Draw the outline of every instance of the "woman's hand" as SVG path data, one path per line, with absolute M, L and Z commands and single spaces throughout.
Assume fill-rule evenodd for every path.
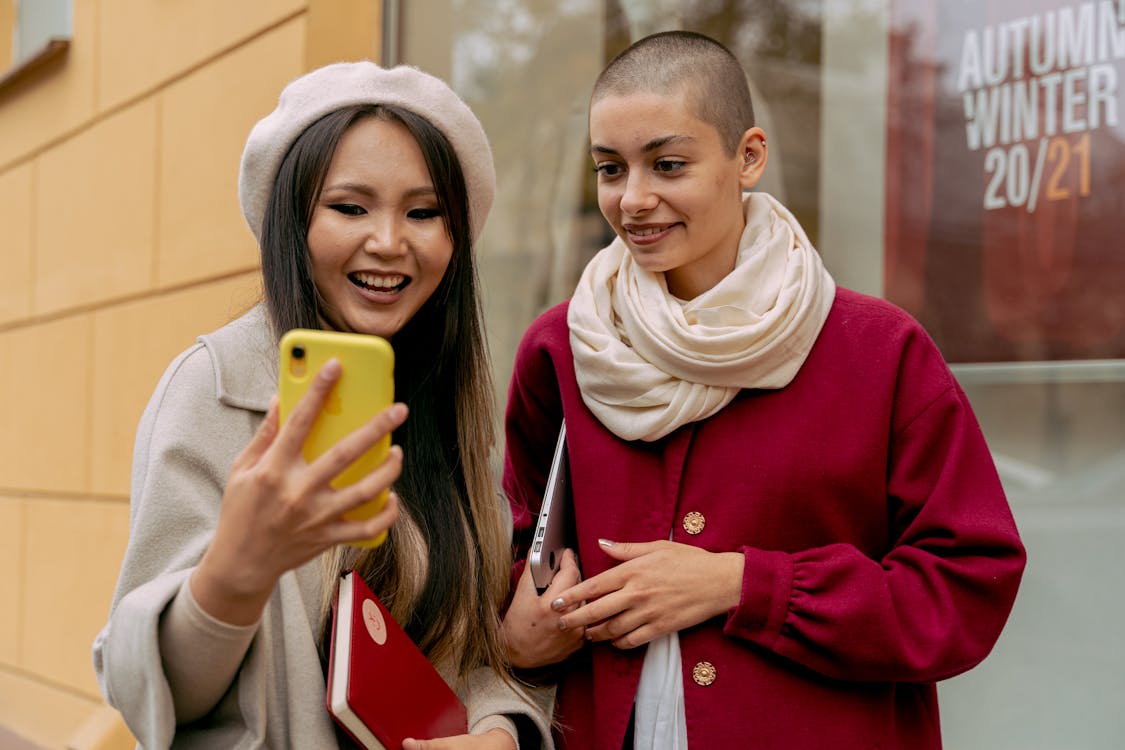
M 508 651 L 510 664 L 518 668 L 532 668 L 560 662 L 583 646 L 583 628 L 559 629 L 559 612 L 552 609 L 551 604 L 561 593 L 582 580 L 574 554 L 570 549 L 564 551 L 560 568 L 545 593 L 538 596 L 530 572 L 530 566 L 525 566 L 516 588 L 511 604 L 503 619 L 501 629 Z
M 303 457 L 303 443 L 341 372 L 339 361 L 331 360 L 318 372 L 305 396 L 295 406 L 284 426 L 279 427 L 277 398 L 272 401 L 265 419 L 248 445 L 234 461 L 223 496 L 219 521 L 214 537 L 191 579 L 192 592 L 201 607 L 217 619 L 237 626 L 255 623 L 280 576 L 337 544 L 371 538 L 390 527 L 397 516 L 397 499 L 392 493 L 383 512 L 363 521 L 344 520 L 342 516 L 391 486 L 401 473 L 402 449 L 392 445 L 388 458 L 367 477 L 348 487 L 333 489 L 329 483 L 358 457 L 404 422 L 408 409 L 401 403 L 386 409 L 309 464 Z
M 741 553 L 714 553 L 695 547 L 669 541 L 642 543 L 616 543 L 606 540 L 598 540 L 602 549 L 620 564 L 561 593 L 552 603 L 554 610 L 563 614 L 558 620 L 558 628 L 570 630 L 584 628 L 587 640 L 610 641 L 618 648 L 633 648 L 647 643 L 660 636 L 696 625 L 737 606 L 740 599 L 744 557 Z M 574 603 L 589 602 L 571 612 Z
M 428 740 L 407 739 L 402 742 L 402 750 L 516 750 L 517 746 L 515 741 L 509 733 L 497 727 L 484 734 L 478 735 L 461 735 L 452 737 Z

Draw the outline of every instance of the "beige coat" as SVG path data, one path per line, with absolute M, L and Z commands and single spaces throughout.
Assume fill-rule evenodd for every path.
M 241 637 L 238 629 L 212 621 L 194 629 L 198 636 L 183 647 L 203 657 L 216 648 L 248 649 L 234 682 L 205 719 L 177 728 L 171 693 L 160 654 L 159 626 L 166 611 L 185 612 L 181 588 L 209 544 L 218 521 L 223 489 L 233 460 L 253 436 L 276 389 L 278 348 L 261 305 L 200 341 L 172 361 L 147 406 L 138 429 L 133 462 L 130 538 L 107 624 L 94 642 L 93 659 L 100 687 L 108 702 L 119 710 L 143 748 L 335 748 L 334 725 L 325 708 L 325 683 L 319 659 L 317 637 L 322 582 L 317 559 L 282 576 L 257 626 Z M 523 714 L 532 718 L 543 737 L 549 737 L 546 720 L 486 668 L 451 684 L 468 706 L 470 730 L 480 731 L 507 722 L 500 715 Z M 191 633 L 193 622 L 176 629 Z

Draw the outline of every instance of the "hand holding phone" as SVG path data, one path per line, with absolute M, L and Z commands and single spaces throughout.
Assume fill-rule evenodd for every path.
M 314 376 L 329 359 L 335 358 L 341 363 L 341 374 L 304 442 L 303 455 L 306 461 L 311 462 L 384 409 L 394 401 L 393 350 L 387 341 L 377 336 L 308 329 L 293 329 L 281 338 L 279 373 L 279 419 L 282 424 L 307 390 Z M 341 472 L 330 484 L 337 488 L 353 484 L 369 474 L 386 459 L 391 443 L 391 436 L 387 435 Z M 343 516 L 349 520 L 362 520 L 375 516 L 386 504 L 387 490 Z M 373 547 L 382 543 L 387 535 L 383 533 L 371 540 L 351 543 L 356 546 Z

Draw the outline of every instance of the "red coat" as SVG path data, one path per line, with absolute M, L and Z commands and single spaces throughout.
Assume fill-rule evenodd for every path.
M 652 443 L 623 441 L 604 428 L 584 405 L 576 384 L 563 303 L 543 314 L 527 331 L 518 352 L 509 396 L 504 484 L 514 510 L 516 542 L 525 553 L 561 417 L 567 424 L 580 562 L 586 578 L 602 572 L 613 562 L 597 547 L 597 538 L 631 542 L 668 539 L 714 551 L 741 551 L 746 559 L 741 602 L 727 614 L 680 632 L 688 740 L 692 748 L 928 750 L 941 747 L 935 682 L 972 668 L 990 652 L 1011 610 L 1026 557 L 990 455 L 969 403 L 930 338 L 908 314 L 881 300 L 841 289 L 812 352 L 794 380 L 782 390 L 744 390 L 718 414 Z M 598 643 L 578 653 L 560 668 L 557 738 L 563 748 L 618 750 L 625 735 L 645 649 L 622 650 Z M 713 666 L 714 682 L 699 685 L 705 662 Z

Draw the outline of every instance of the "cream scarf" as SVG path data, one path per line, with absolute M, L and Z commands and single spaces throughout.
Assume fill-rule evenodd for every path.
M 741 236 L 736 267 L 714 287 L 689 302 L 671 296 L 663 274 L 640 270 L 619 237 L 589 262 L 570 301 L 568 321 L 577 380 L 585 404 L 608 429 L 625 440 L 655 441 L 683 425 L 709 417 L 729 403 L 741 388 L 779 389 L 790 383 L 809 353 L 828 314 L 835 295 L 835 284 L 795 217 L 771 195 L 759 192 L 744 197 L 745 228 Z

